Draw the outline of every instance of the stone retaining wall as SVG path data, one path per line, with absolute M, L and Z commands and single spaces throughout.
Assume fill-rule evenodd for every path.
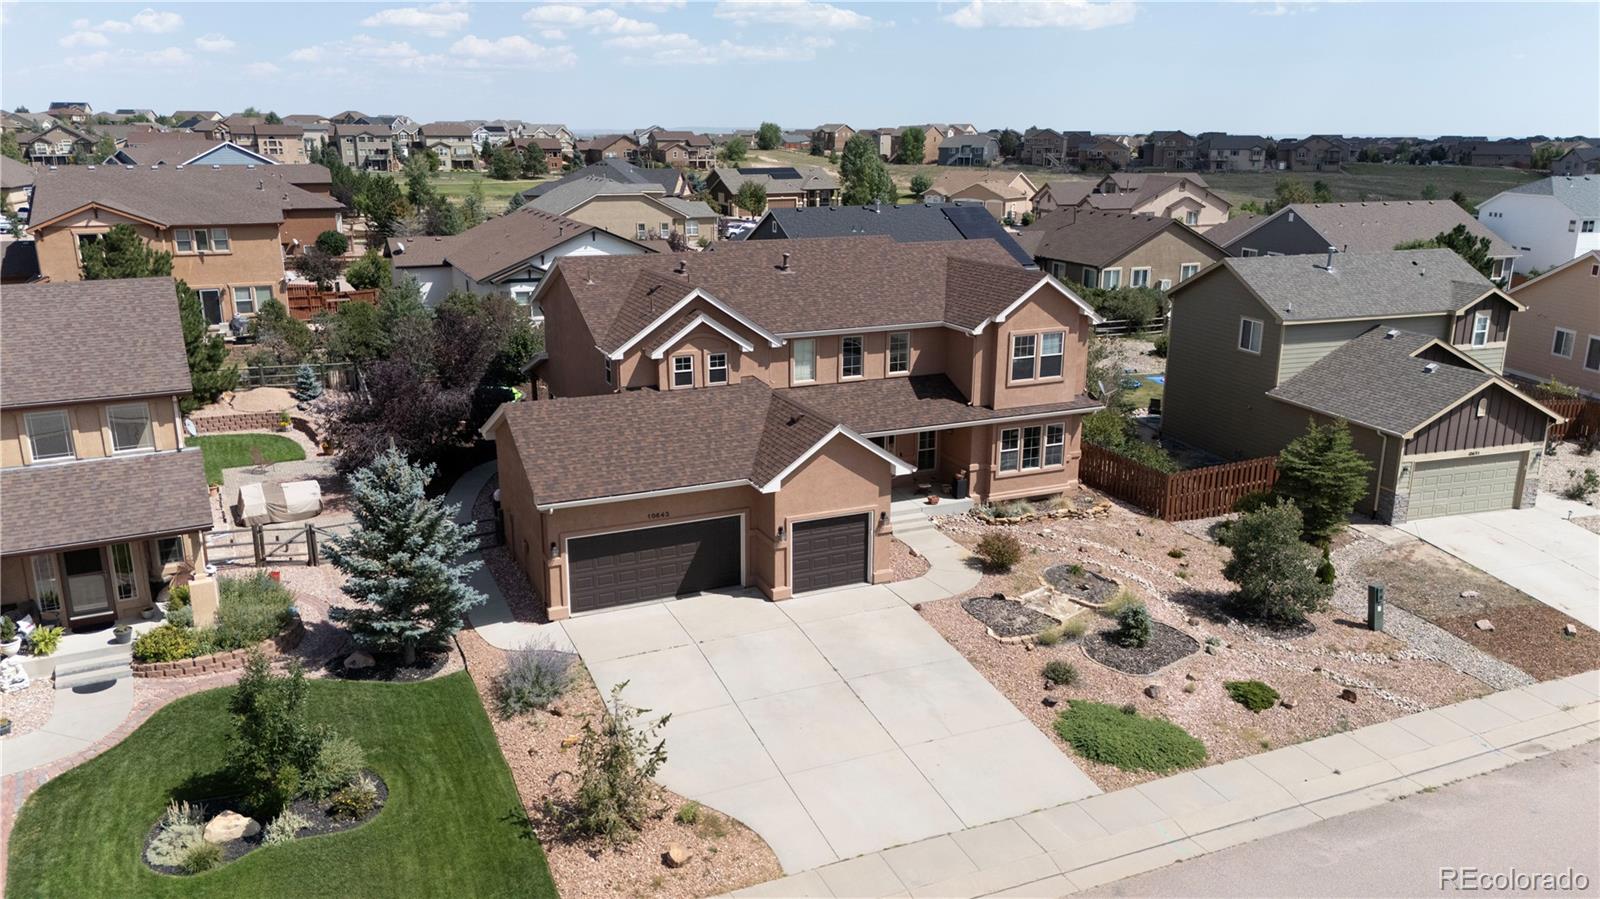
M 199 657 L 173 661 L 145 663 L 135 662 L 131 665 L 134 677 L 145 678 L 182 678 L 239 669 L 243 667 L 252 649 L 248 647 Z M 299 616 L 295 614 L 290 625 L 277 636 L 263 641 L 255 647 L 270 657 L 291 651 L 298 646 L 305 634 L 305 624 Z
M 235 431 L 271 431 L 276 429 L 281 412 L 244 412 L 222 413 L 191 416 L 198 434 L 206 434 Z

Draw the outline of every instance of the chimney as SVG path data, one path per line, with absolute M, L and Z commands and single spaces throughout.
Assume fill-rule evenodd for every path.
M 779 267 L 780 270 L 789 272 L 790 268 L 789 262 L 791 253 L 786 252 L 782 254 L 782 262 Z

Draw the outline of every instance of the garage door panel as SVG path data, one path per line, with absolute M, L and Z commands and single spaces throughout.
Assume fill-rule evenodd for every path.
M 741 520 L 735 516 L 572 539 L 569 544 L 569 571 L 572 611 L 579 612 L 671 597 L 737 585 L 741 582 Z
M 1517 453 L 1421 462 L 1417 463 L 1413 473 L 1407 519 L 1411 520 L 1448 515 L 1500 510 L 1514 507 L 1517 483 L 1524 455 Z
M 794 528 L 793 544 L 793 592 L 798 593 L 864 582 L 868 580 L 867 565 L 870 515 L 851 515 L 797 523 Z

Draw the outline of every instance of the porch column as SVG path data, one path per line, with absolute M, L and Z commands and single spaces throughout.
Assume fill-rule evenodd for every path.
M 193 618 L 193 626 L 197 628 L 206 628 L 215 625 L 219 603 L 219 589 L 217 580 L 200 569 L 195 579 L 189 582 L 190 594 L 190 602 Z

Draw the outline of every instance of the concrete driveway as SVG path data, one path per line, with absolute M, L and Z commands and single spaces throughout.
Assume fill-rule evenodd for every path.
M 1553 607 L 1594 628 L 1600 629 L 1600 536 L 1564 518 L 1564 505 L 1555 497 L 1541 496 L 1536 507 L 1425 519 L 1399 527 L 1546 604 Z
M 626 680 L 625 700 L 673 717 L 665 730 L 669 759 L 657 778 L 672 790 L 740 819 L 771 844 L 785 870 L 792 872 L 1068 802 L 1099 792 L 1092 782 L 897 594 L 884 586 L 863 586 L 773 603 L 753 595 L 712 594 L 575 618 L 562 624 L 602 691 Z

